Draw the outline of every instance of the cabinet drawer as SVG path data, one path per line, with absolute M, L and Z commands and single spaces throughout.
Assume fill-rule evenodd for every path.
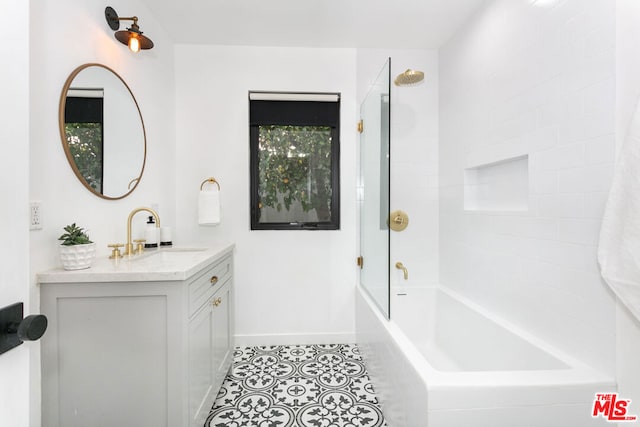
M 220 261 L 212 267 L 208 269 L 197 278 L 190 283 L 188 289 L 188 304 L 190 316 L 196 312 L 201 306 L 207 302 L 215 291 L 231 277 L 232 273 L 232 257 L 228 256 Z

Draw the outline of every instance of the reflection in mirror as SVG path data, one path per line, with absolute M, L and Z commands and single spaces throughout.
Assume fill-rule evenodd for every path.
M 137 186 L 144 170 L 146 151 L 146 137 L 144 125 L 138 105 L 130 89 L 121 77 L 111 69 L 101 64 L 85 64 L 73 71 L 66 82 L 61 95 L 59 110 L 59 123 L 62 142 L 67 158 L 75 174 L 85 187 L 100 197 L 107 199 L 120 199 L 131 193 Z

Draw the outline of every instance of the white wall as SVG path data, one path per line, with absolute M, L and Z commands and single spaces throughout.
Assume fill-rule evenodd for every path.
M 0 231 L 4 241 L 0 248 L 0 308 L 21 301 L 25 303 L 25 311 L 29 314 L 34 307 L 30 302 L 28 261 L 29 249 L 27 214 L 28 210 L 29 162 L 29 3 L 22 0 L 10 0 L 2 3 L 3 15 L 8 16 L 0 29 L 0 56 L 7 59 L 0 68 L 0 114 L 4 119 L 0 131 L 0 139 L 3 153 L 0 157 L 0 197 L 2 208 Z M 0 355 L 0 426 L 25 427 L 29 426 L 30 380 L 29 369 L 31 342 Z
M 156 46 L 151 51 L 143 51 L 135 55 L 115 39 L 104 18 L 104 4 L 93 0 L 79 4 L 70 0 L 59 2 L 49 1 L 32 11 L 32 33 L 35 40 L 31 45 L 32 59 L 31 97 L 34 101 L 32 107 L 31 200 L 42 200 L 43 231 L 31 232 L 33 265 L 34 272 L 59 265 L 56 247 L 62 226 L 75 221 L 90 231 L 90 235 L 97 244 L 99 257 L 108 254 L 107 243 L 123 242 L 126 238 L 126 217 L 133 208 L 158 203 L 162 221 L 168 225 L 175 223 L 174 204 L 174 155 L 175 149 L 173 115 L 174 84 L 172 44 L 160 26 L 156 24 L 150 12 L 138 2 L 111 3 L 116 11 L 124 16 L 135 13 L 140 18 L 139 23 L 144 32 L 155 41 Z M 124 200 L 114 201 L 104 200 L 88 192 L 76 178 L 68 164 L 61 145 L 58 127 L 58 103 L 62 87 L 69 73 L 79 65 L 90 62 L 100 62 L 114 69 L 129 85 L 139 104 L 147 132 L 147 162 L 141 182 L 135 192 Z M 144 223 L 145 215 L 140 215 L 139 222 Z
M 441 51 L 440 126 L 440 216 L 441 282 L 471 298 L 571 354 L 610 374 L 615 372 L 615 300 L 600 277 L 596 260 L 596 248 L 601 216 L 612 176 L 615 141 L 615 3 L 608 0 L 540 2 L 497 0 L 489 2 Z M 493 162 L 528 153 L 528 211 L 518 212 L 463 211 L 463 172 L 465 168 Z
M 21 169 L 29 172 L 29 199 L 42 201 L 42 230 L 25 235 L 23 239 L 30 237 L 30 274 L 33 307 L 39 307 L 39 291 L 35 283 L 37 272 L 60 266 L 57 249 L 58 241 L 63 226 L 75 222 L 89 230 L 91 239 L 97 244 L 99 258 L 108 255 L 107 244 L 126 240 L 126 218 L 134 207 L 158 204 L 163 225 L 175 225 L 175 155 L 173 47 L 162 27 L 157 24 L 149 10 L 137 1 L 116 1 L 109 4 L 122 16 L 138 15 L 141 29 L 157 44 L 153 50 L 133 54 L 115 39 L 104 18 L 105 3 L 94 0 L 79 2 L 71 0 L 46 0 L 31 9 L 30 26 L 31 43 L 30 98 L 30 162 Z M 147 131 L 147 162 L 144 174 L 138 187 L 129 197 L 116 201 L 104 200 L 90 193 L 75 177 L 65 158 L 58 129 L 58 103 L 62 88 L 68 76 L 77 66 L 89 62 L 98 62 L 113 68 L 128 83 L 139 104 Z M 38 426 L 40 415 L 40 361 L 37 349 L 32 358 L 32 426 Z M 25 182 L 17 174 L 10 177 L 12 182 Z M 136 221 L 143 225 L 146 216 L 140 214 Z M 27 206 L 23 202 L 21 210 L 26 219 Z
M 633 115 L 637 110 L 640 100 L 640 28 L 638 24 L 640 20 L 640 3 L 634 0 L 617 0 L 616 43 L 616 97 L 617 140 L 619 148 L 624 140 Z M 640 358 L 640 322 L 632 316 L 623 304 L 619 303 L 617 309 L 617 325 L 616 329 L 617 343 L 616 347 L 617 361 L 617 378 L 621 397 L 632 400 L 630 413 L 634 415 L 640 413 L 640 366 L 638 362 Z
M 356 152 L 355 51 L 350 49 L 319 49 L 178 45 L 175 51 L 177 155 L 177 219 L 175 242 L 206 243 L 221 240 L 235 241 L 236 331 L 239 343 L 272 344 L 278 342 L 298 343 L 311 341 L 352 340 L 354 333 L 354 293 L 356 278 L 355 180 Z M 341 92 L 341 229 L 337 231 L 250 231 L 248 104 L 249 90 L 285 91 Z M 222 223 L 215 227 L 197 226 L 197 198 L 201 181 L 213 175 L 220 183 L 222 191 Z

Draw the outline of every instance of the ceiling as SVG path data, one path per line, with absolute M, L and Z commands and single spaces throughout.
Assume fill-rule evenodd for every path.
M 386 48 L 439 48 L 462 25 L 485 0 L 179 0 L 141 0 L 150 10 L 176 43 L 225 45 L 280 46 Z M 145 23 L 141 16 L 141 27 Z

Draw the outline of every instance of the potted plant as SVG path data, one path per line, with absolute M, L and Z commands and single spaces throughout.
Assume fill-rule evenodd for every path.
M 96 248 L 95 243 L 91 241 L 84 229 L 74 223 L 63 228 L 65 232 L 57 239 L 62 241 L 60 248 L 60 255 L 64 270 L 76 270 L 89 268 L 91 265 L 95 256 Z

